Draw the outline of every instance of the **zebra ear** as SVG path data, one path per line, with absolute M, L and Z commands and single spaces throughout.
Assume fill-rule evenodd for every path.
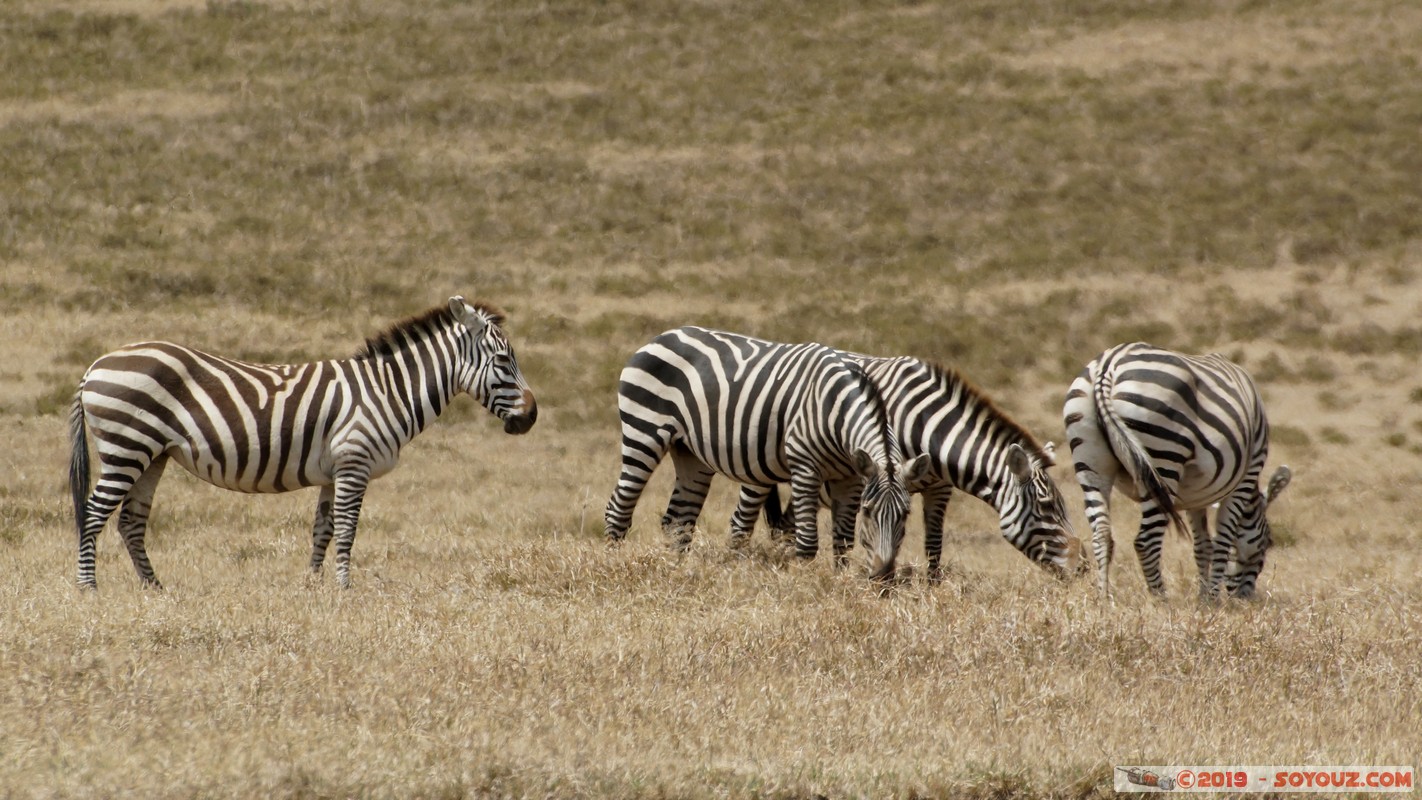
M 1025 449 L 1014 443 L 1008 449 L 1008 466 L 1014 478 L 1020 483 L 1027 483 L 1031 478 L 1033 470 L 1032 459 Z
M 1046 464 L 1043 466 L 1051 467 L 1056 465 L 1056 459 L 1055 444 L 1049 441 L 1043 446 L 1042 451 L 1046 459 Z
M 923 453 L 918 456 L 905 465 L 904 472 L 905 485 L 912 485 L 929 476 L 930 468 L 930 459 L 929 454 Z
M 1278 495 L 1289 485 L 1292 475 L 1290 468 L 1286 465 L 1280 465 L 1271 477 L 1263 494 L 1266 504 L 1270 504 L 1277 499 Z
M 854 467 L 857 472 L 862 476 L 867 478 L 872 477 L 878 473 L 879 467 L 870 454 L 865 449 L 857 449 L 853 455 Z
M 450 298 L 449 307 L 454 319 L 462 324 L 476 335 L 480 334 L 487 325 L 487 321 L 470 307 L 463 296 L 456 295 Z

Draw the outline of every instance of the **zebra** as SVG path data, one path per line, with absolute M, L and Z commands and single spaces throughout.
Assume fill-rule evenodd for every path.
M 1008 542 L 1034 562 L 1060 577 L 1074 576 L 1085 569 L 1062 494 L 1047 469 L 1055 465 L 1054 446 L 1044 445 L 1003 411 L 983 391 L 959 373 L 932 362 L 912 357 L 881 357 L 850 353 L 880 388 L 905 458 L 928 457 L 928 470 L 908 488 L 921 496 L 928 578 L 932 583 L 943 580 L 941 562 L 944 516 L 955 488 L 989 503 L 998 512 L 1001 533 Z M 755 520 L 753 509 L 765 503 L 767 521 L 773 532 L 783 527 L 778 497 L 768 504 L 763 496 L 774 492 L 774 487 L 745 486 L 734 518 Z
M 1182 510 L 1190 517 L 1201 597 L 1214 596 L 1223 590 L 1236 597 L 1252 597 L 1272 538 L 1265 511 L 1292 477 L 1287 467 L 1278 469 L 1264 493 L 1259 486 L 1268 453 L 1269 428 L 1260 394 L 1247 371 L 1218 354 L 1190 356 L 1138 342 L 1114 346 L 1097 356 L 1070 385 L 1062 412 L 1091 530 L 1100 591 L 1109 598 L 1108 570 L 1114 547 L 1108 509 L 1113 486 L 1118 486 L 1141 502 L 1141 526 L 1133 544 L 1150 591 L 1158 597 L 1166 592 L 1160 569 L 1163 532 L 1172 523 L 1185 534 Z M 1219 503 L 1212 539 L 1206 520 L 1207 510 Z
M 796 556 L 812 559 L 818 552 L 817 516 L 821 485 L 826 486 L 833 502 L 835 563 L 843 566 L 861 508 L 866 521 L 861 537 L 870 553 L 869 574 L 878 580 L 891 576 L 908 508 L 907 485 L 919 479 L 928 465 L 925 457 L 902 463 L 877 389 L 861 368 L 834 349 L 817 343 L 783 344 L 689 325 L 662 333 L 633 354 L 620 376 L 618 403 L 622 434 L 620 475 L 605 511 L 605 533 L 610 543 L 620 542 L 627 533 L 635 507 L 654 469 L 670 451 L 677 477 L 662 524 L 674 548 L 686 549 L 715 474 L 749 485 L 768 486 L 787 481 L 792 484 Z M 732 531 L 732 546 L 742 545 L 750 529 L 743 524 Z M 749 509 L 752 524 L 760 509 Z
M 71 455 L 69 476 L 78 533 L 78 585 L 96 589 L 95 537 L 118 508 L 117 526 L 142 585 L 161 588 L 145 550 L 144 537 L 156 487 L 170 459 L 211 484 L 234 491 L 271 493 L 320 486 L 312 537 L 311 572 L 319 575 L 332 536 L 336 542 L 336 576 L 340 587 L 349 587 L 349 559 L 367 483 L 395 468 L 400 449 L 434 420 L 460 392 L 467 392 L 503 422 L 507 434 L 526 434 L 537 420 L 537 405 L 503 330 L 504 313 L 493 306 L 453 296 L 449 302 L 398 323 L 368 340 L 353 358 L 288 365 L 255 364 L 212 355 L 166 341 L 129 344 L 98 358 L 84 374 L 70 411 Z M 89 435 L 93 435 L 100 476 L 90 492 Z

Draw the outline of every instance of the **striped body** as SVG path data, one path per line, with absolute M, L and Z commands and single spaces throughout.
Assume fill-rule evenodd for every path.
M 620 375 L 619 409 L 622 426 L 622 470 L 606 510 L 606 533 L 613 542 L 626 536 L 636 504 L 655 467 L 670 452 L 676 468 L 676 484 L 661 524 L 679 548 L 688 544 L 713 476 L 719 473 L 743 484 L 762 486 L 791 482 L 796 526 L 796 553 L 813 558 L 819 546 L 815 519 L 821 486 L 827 487 L 835 509 L 834 548 L 840 560 L 854 538 L 856 519 L 863 505 L 873 576 L 890 575 L 908 506 L 906 485 L 924 469 L 923 461 L 902 465 L 877 391 L 862 370 L 836 350 L 817 344 L 783 344 L 686 326 L 662 334 L 634 354 Z M 751 530 L 744 517 L 733 523 L 732 543 L 742 543 Z M 757 506 L 748 510 L 751 525 L 761 509 Z
M 1286 467 L 1276 476 L 1270 495 L 1260 491 L 1260 480 L 1268 454 L 1268 424 L 1257 388 L 1246 371 L 1219 355 L 1187 356 L 1140 343 L 1115 346 L 1098 356 L 1072 383 L 1062 412 L 1091 527 L 1101 590 L 1109 595 L 1108 569 L 1113 550 L 1108 503 L 1114 486 L 1141 502 L 1141 526 L 1134 545 L 1150 591 L 1158 595 L 1165 593 L 1159 566 L 1164 532 L 1172 521 L 1182 533 L 1186 530 L 1181 512 L 1190 516 L 1201 596 L 1213 595 L 1223 587 L 1235 596 L 1252 596 L 1271 538 L 1265 511 L 1270 500 L 1288 480 Z M 1205 513 L 1219 503 L 1214 536 L 1210 534 Z
M 926 474 L 908 488 L 922 494 L 926 555 L 930 580 L 940 579 L 943 526 L 948 503 L 955 489 L 986 501 L 998 512 L 1002 536 L 1031 560 L 1061 575 L 1075 574 L 1081 567 L 1079 542 L 1073 535 L 1062 495 L 1047 470 L 1053 463 L 1051 447 L 1044 447 L 960 374 L 912 357 L 883 358 L 851 354 L 865 369 L 880 390 L 904 458 L 928 457 Z M 758 486 L 742 489 L 742 505 L 754 503 Z M 779 503 L 770 503 L 767 516 L 773 529 L 780 525 L 775 510 Z
M 79 536 L 79 584 L 95 586 L 94 551 L 96 536 L 115 509 L 120 509 L 119 529 L 142 582 L 158 584 L 142 544 L 154 490 L 168 461 L 176 462 L 210 484 L 235 491 L 268 493 L 322 486 L 313 533 L 312 569 L 319 571 L 331 536 L 337 537 L 337 580 L 347 586 L 349 553 L 366 485 L 395 467 L 401 448 L 440 414 L 460 391 L 468 392 L 504 421 L 507 432 L 525 433 L 536 419 L 536 403 L 516 365 L 496 309 L 468 304 L 456 296 L 449 304 L 407 321 L 368 341 L 362 353 L 351 359 L 292 365 L 261 365 L 215 356 L 167 342 L 134 343 L 101 357 L 86 371 L 70 418 L 73 441 L 70 476 Z M 92 437 L 99 464 L 99 479 L 89 492 L 88 438 Z

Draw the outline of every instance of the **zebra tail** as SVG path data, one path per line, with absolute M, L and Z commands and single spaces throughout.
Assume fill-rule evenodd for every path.
M 787 517 L 785 509 L 782 504 L 779 490 L 777 486 L 772 491 L 763 508 L 763 515 L 766 522 L 771 531 L 781 531 L 786 530 Z
M 1165 513 L 1179 535 L 1189 538 L 1190 533 L 1177 508 L 1173 494 L 1158 473 L 1149 454 L 1116 412 L 1111 400 L 1111 395 L 1114 389 L 1114 380 L 1107 368 L 1102 368 L 1093 385 L 1093 401 L 1112 450 L 1133 480 L 1141 496 L 1151 498 Z
M 90 490 L 90 467 L 87 435 L 84 410 L 79 394 L 77 392 L 70 413 L 69 421 L 71 444 L 71 454 L 69 472 L 69 482 L 74 508 L 76 523 L 81 536 L 87 521 L 87 501 Z

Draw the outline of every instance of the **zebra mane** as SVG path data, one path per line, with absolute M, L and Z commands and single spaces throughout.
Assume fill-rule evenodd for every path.
M 391 325 L 381 332 L 368 338 L 354 356 L 358 359 L 392 355 L 402 349 L 408 340 L 420 338 L 453 322 L 454 318 L 447 304 L 442 304 L 417 315 L 412 316 Z M 469 304 L 496 325 L 502 325 L 506 316 L 501 309 L 487 303 L 476 302 Z
M 1044 465 L 1052 465 L 1055 461 L 1054 455 L 1045 449 L 1032 433 L 1009 415 L 977 385 L 957 370 L 943 365 L 935 361 L 919 359 L 937 379 L 945 383 L 958 385 L 965 398 L 983 408 L 994 421 L 1017 439 L 1017 443 L 1024 447 Z
M 892 438 L 891 423 L 887 404 L 878 386 L 861 364 L 854 360 L 846 358 L 845 363 L 850 366 L 852 372 L 856 377 L 862 393 L 879 425 L 879 430 L 882 437 L 887 467 L 887 477 L 892 481 L 895 476 L 895 460 L 893 456 L 896 446 Z

